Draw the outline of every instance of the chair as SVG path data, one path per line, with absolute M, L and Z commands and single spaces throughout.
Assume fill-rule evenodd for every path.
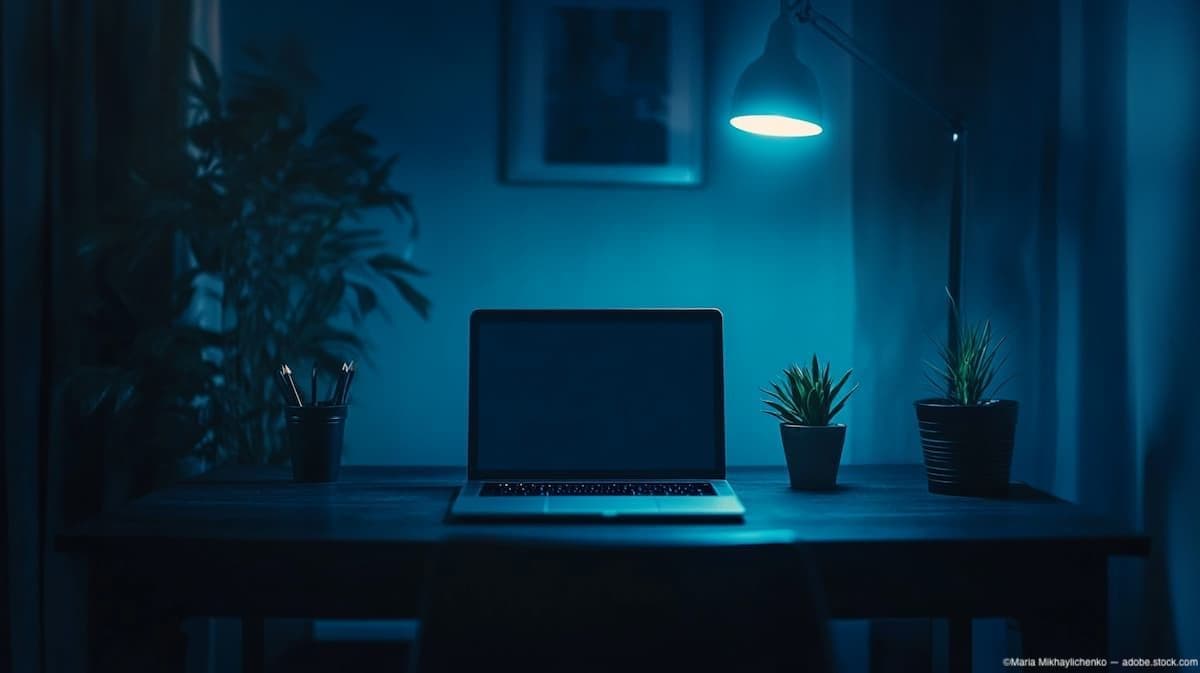
M 722 671 L 831 671 L 826 619 L 814 568 L 804 548 L 789 542 L 722 542 L 710 540 L 584 543 L 542 539 L 459 539 L 446 542 L 430 563 L 420 631 L 413 657 L 413 669 L 421 673 L 498 670 L 603 672 L 624 671 Z

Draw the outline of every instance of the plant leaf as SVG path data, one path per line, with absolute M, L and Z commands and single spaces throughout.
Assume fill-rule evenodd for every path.
M 768 400 L 763 400 L 772 410 L 785 417 L 795 418 L 797 415 L 793 410 L 789 409 L 778 403 Z
M 393 271 L 419 276 L 425 276 L 425 272 L 399 257 L 389 253 L 381 253 L 373 256 L 368 259 L 368 264 L 378 272 Z
M 205 104 L 212 108 L 216 109 L 220 91 L 220 81 L 214 64 L 205 52 L 196 46 L 192 45 L 188 48 L 200 80 L 198 90 L 202 93 Z
M 408 281 L 399 275 L 394 273 L 383 274 L 384 276 L 397 290 L 411 307 L 424 319 L 428 319 L 431 305 L 431 301 L 425 296 L 415 289 Z
M 355 293 L 357 302 L 357 307 L 360 315 L 364 315 L 373 311 L 378 305 L 378 297 L 372 288 L 362 283 L 352 282 L 349 284 Z
M 836 397 L 853 373 L 853 369 L 851 369 L 846 371 L 836 384 L 830 389 L 828 395 L 831 399 Z
M 842 409 L 851 396 L 858 390 L 861 384 L 856 383 L 846 394 L 833 408 L 829 413 L 827 424 L 833 420 L 833 419 Z

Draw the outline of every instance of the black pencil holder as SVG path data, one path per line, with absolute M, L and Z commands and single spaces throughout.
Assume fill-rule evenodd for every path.
M 288 406 L 285 412 L 294 482 L 337 482 L 343 449 L 345 422 L 348 408 L 345 404 L 324 406 Z

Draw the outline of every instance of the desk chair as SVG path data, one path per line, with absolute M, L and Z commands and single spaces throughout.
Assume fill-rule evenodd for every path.
M 563 540 L 463 539 L 447 542 L 431 560 L 418 640 L 413 653 L 413 670 L 423 673 L 495 670 L 606 672 L 619 671 L 760 672 L 831 671 L 826 616 L 815 571 L 803 547 L 782 541 L 722 543 L 718 540 L 676 540 L 665 543 L 648 537 L 645 544 L 618 542 L 583 543 Z

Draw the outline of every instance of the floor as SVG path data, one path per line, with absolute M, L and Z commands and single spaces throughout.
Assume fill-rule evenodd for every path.
M 280 657 L 271 670 L 275 673 L 402 673 L 408 669 L 409 644 L 368 641 L 364 642 L 341 642 L 311 641 L 295 645 Z

